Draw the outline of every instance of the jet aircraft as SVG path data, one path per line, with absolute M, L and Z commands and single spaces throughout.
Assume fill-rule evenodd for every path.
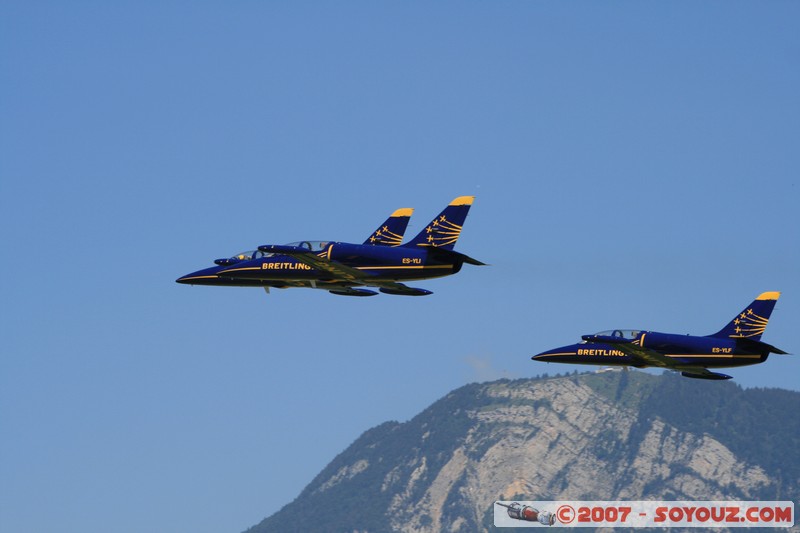
M 452 249 L 459 237 L 468 212 L 474 200 L 473 196 L 463 196 L 455 199 L 414 238 L 401 246 L 381 247 L 326 241 L 308 241 L 287 245 L 270 244 L 259 246 L 258 250 L 266 255 L 237 263 L 219 271 L 217 276 L 237 280 L 256 280 L 268 286 L 277 288 L 308 287 L 327 290 L 333 294 L 351 296 L 375 296 L 378 292 L 362 287 L 375 287 L 384 294 L 418 296 L 432 294 L 429 290 L 406 286 L 403 281 L 419 280 L 445 276 L 459 272 L 464 263 L 479 265 L 485 264 Z
M 589 335 L 583 335 L 581 343 L 561 347 L 532 356 L 533 360 L 549 362 L 611 366 L 658 367 L 681 372 L 684 377 L 717 380 L 732 379 L 728 375 L 709 371 L 708 368 L 732 367 L 756 364 L 766 361 L 770 353 L 785 354 L 788 353 L 760 340 L 765 330 L 772 311 L 779 297 L 780 292 L 764 292 L 717 333 L 706 336 L 693 336 L 641 330 L 611 330 Z
M 241 279 L 218 276 L 219 271 L 241 262 L 270 256 L 271 254 L 257 250 L 252 250 L 237 254 L 231 257 L 218 259 L 214 261 L 217 266 L 204 269 L 188 274 L 177 279 L 177 283 L 196 285 L 231 286 L 262 287 L 269 293 L 270 284 L 260 279 Z M 400 246 L 413 211 L 413 208 L 402 208 L 395 211 L 364 241 L 363 246 Z M 294 243 L 291 245 L 299 245 L 302 243 Z

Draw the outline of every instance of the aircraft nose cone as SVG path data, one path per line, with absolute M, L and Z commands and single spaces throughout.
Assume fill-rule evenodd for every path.
M 217 266 L 204 269 L 184 275 L 175 280 L 178 284 L 203 285 L 213 283 L 217 278 L 216 272 L 222 267 Z
M 571 345 L 549 350 L 535 355 L 530 358 L 533 360 L 548 362 L 569 362 L 570 356 L 574 356 L 576 353 L 576 345 Z

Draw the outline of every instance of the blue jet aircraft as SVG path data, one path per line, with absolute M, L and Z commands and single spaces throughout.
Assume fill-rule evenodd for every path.
M 402 246 L 384 247 L 325 241 L 308 241 L 287 245 L 262 245 L 257 249 L 265 255 L 236 263 L 219 271 L 216 275 L 240 282 L 257 282 L 274 288 L 308 287 L 327 290 L 335 295 L 358 296 L 375 296 L 377 292 L 362 287 L 375 287 L 384 294 L 418 296 L 432 294 L 429 290 L 407 286 L 401 282 L 446 276 L 459 272 L 463 264 L 482 265 L 485 264 L 453 250 L 474 197 L 463 196 L 455 199 L 412 240 Z
M 533 356 L 533 360 L 549 362 L 611 366 L 658 367 L 681 372 L 684 377 L 718 380 L 732 379 L 728 375 L 712 372 L 708 368 L 732 367 L 756 364 L 766 361 L 770 353 L 783 354 L 788 353 L 759 340 L 765 330 L 772 311 L 779 297 L 780 292 L 764 292 L 720 331 L 708 336 L 695 336 L 663 333 L 640 330 L 610 330 L 591 335 L 582 335 L 583 342 L 550 350 Z
M 267 282 L 257 279 L 241 279 L 218 276 L 219 271 L 241 262 L 270 256 L 271 254 L 257 250 L 239 253 L 229 258 L 216 259 L 214 262 L 217 266 L 204 269 L 186 275 L 176 280 L 177 283 L 196 285 L 229 286 L 262 287 L 268 292 L 271 285 Z M 388 219 L 384 222 L 364 241 L 363 246 L 400 246 L 413 211 L 413 208 L 401 208 L 392 213 Z M 294 243 L 289 246 L 299 246 L 305 243 Z

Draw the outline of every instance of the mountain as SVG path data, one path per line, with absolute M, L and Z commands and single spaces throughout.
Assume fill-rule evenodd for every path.
M 800 493 L 800 393 L 777 389 L 743 389 L 736 384 L 686 379 L 670 373 L 658 376 L 636 371 L 603 372 L 465 385 L 444 397 L 406 423 L 387 422 L 365 432 L 322 471 L 293 501 L 246 533 L 289 532 L 466 532 L 494 530 L 492 508 L 495 500 L 798 500 Z

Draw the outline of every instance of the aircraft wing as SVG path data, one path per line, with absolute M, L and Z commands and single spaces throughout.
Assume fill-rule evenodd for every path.
M 358 284 L 363 284 L 364 280 L 368 278 L 359 270 L 325 258 L 324 253 L 314 252 L 302 247 L 285 245 L 266 245 L 258 247 L 260 251 L 290 256 L 307 265 L 318 270 L 332 274 L 336 279 L 340 279 Z
M 625 353 L 645 365 L 650 366 L 666 368 L 673 368 L 677 365 L 673 359 L 653 350 L 645 348 L 634 342 L 616 342 L 604 340 L 605 343 L 612 344 L 617 349 Z
M 679 371 L 686 377 L 694 377 L 704 379 L 728 379 L 731 377 L 724 374 L 715 373 L 710 371 L 706 368 L 697 366 L 688 366 L 658 352 L 641 346 L 635 342 L 613 342 L 605 341 L 644 365 L 655 367 L 665 368 L 670 370 Z
M 266 245 L 258 247 L 262 252 L 275 253 L 290 256 L 307 265 L 320 271 L 329 273 L 337 280 L 341 280 L 357 285 L 363 285 L 379 287 L 381 291 L 388 294 L 416 296 L 431 294 L 431 292 L 424 289 L 413 288 L 402 283 L 385 280 L 376 280 L 357 269 L 326 258 L 324 253 L 314 252 L 302 247 L 283 245 Z

